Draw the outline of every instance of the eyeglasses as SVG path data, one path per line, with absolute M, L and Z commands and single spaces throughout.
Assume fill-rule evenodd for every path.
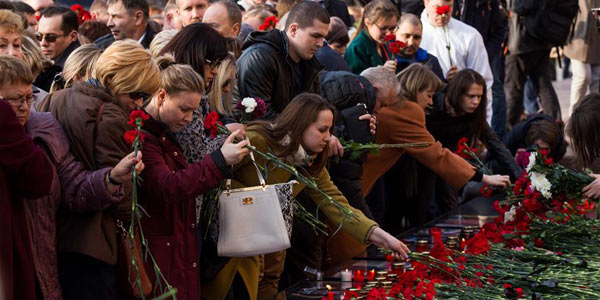
M 46 41 L 51 43 L 56 41 L 59 37 L 66 36 L 69 34 L 60 35 L 52 34 L 53 33 L 46 34 L 40 33 L 42 32 L 37 32 L 36 35 L 37 40 L 40 42 L 44 41 L 44 37 Z
M 376 24 L 375 25 L 380 31 L 385 32 L 395 32 L 399 27 L 398 25 L 392 26 L 384 26 L 382 27 Z
M 134 100 L 140 99 L 144 99 L 142 100 L 145 101 L 150 97 L 150 95 L 143 92 L 131 92 L 133 93 L 129 93 L 129 97 Z
M 16 108 L 22 107 L 21 106 L 25 103 L 27 103 L 28 107 L 30 105 L 34 98 L 34 96 L 32 95 L 24 95 L 24 96 L 12 98 L 8 98 L 0 97 L 0 100 L 6 101 L 12 106 Z
M 219 67 L 221 63 L 221 61 L 220 60 L 214 61 L 208 60 L 210 59 L 205 59 L 205 63 L 208 64 L 211 69 L 215 69 Z

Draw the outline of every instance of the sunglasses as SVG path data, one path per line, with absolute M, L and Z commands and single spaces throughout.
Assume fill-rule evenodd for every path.
M 152 95 L 147 94 L 143 92 L 131 92 L 133 93 L 129 93 L 129 97 L 134 100 L 140 99 L 144 99 L 142 100 L 145 101 Z
M 45 34 L 38 32 L 36 34 L 37 41 L 41 42 L 45 39 L 46 41 L 51 43 L 56 41 L 59 37 L 66 36 L 67 36 L 67 34 L 63 35 L 58 35 L 50 33 L 51 34 Z

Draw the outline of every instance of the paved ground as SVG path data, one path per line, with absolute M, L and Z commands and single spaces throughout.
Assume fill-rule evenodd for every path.
M 570 88 L 571 82 L 570 78 L 565 80 L 557 81 L 553 82 L 553 85 L 558 96 L 561 107 L 562 117 L 563 121 L 567 121 L 569 117 L 568 114 L 569 106 Z

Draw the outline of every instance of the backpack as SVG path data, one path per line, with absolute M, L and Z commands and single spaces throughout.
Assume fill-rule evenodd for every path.
M 574 20 L 579 10 L 578 0 L 542 0 L 537 2 L 539 9 L 533 13 L 525 16 L 524 21 L 525 27 L 528 33 L 534 37 L 545 41 L 555 46 L 562 46 L 566 44 L 570 33 L 575 24 Z

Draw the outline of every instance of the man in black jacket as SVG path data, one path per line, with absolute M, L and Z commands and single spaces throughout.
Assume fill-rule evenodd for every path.
M 237 62 L 237 73 L 238 83 L 233 92 L 234 98 L 238 101 L 246 97 L 259 97 L 265 101 L 267 109 L 264 119 L 273 120 L 287 105 L 295 96 L 303 92 L 320 93 L 318 74 L 323 68 L 314 56 L 318 49 L 323 46 L 324 39 L 328 32 L 330 19 L 328 14 L 317 2 L 307 1 L 295 6 L 290 12 L 286 22 L 285 31 L 273 30 L 266 32 L 253 32 L 247 39 L 243 47 L 243 53 Z
M 45 9 L 41 12 L 41 17 L 39 20 L 38 31 L 36 34 L 37 39 L 39 40 L 42 51 L 47 58 L 54 61 L 54 64 L 58 66 L 62 69 L 67 58 L 74 50 L 80 46 L 78 39 L 78 35 L 77 31 L 79 26 L 77 14 L 72 10 L 68 8 L 57 6 L 52 6 Z
M 530 77 L 534 86 L 538 91 L 543 113 L 551 116 L 556 120 L 561 120 L 561 112 L 557 95 L 552 85 L 550 76 L 546 71 L 550 62 L 549 55 L 552 45 L 545 41 L 537 38 L 528 33 L 523 22 L 523 17 L 536 12 L 540 7 L 538 0 L 510 0 L 510 6 L 511 14 L 509 22 L 509 39 L 508 44 L 510 53 L 506 58 L 506 75 L 505 90 L 508 104 L 507 113 L 508 121 L 512 127 L 519 122 L 524 109 L 523 100 L 523 89 L 525 84 L 526 76 Z
M 106 25 L 110 28 L 111 33 L 97 39 L 94 43 L 101 49 L 105 49 L 111 45 L 115 40 L 132 39 L 138 41 L 144 48 L 148 48 L 156 33 L 151 27 L 149 23 L 149 8 L 148 3 L 144 0 L 107 0 L 109 19 Z

